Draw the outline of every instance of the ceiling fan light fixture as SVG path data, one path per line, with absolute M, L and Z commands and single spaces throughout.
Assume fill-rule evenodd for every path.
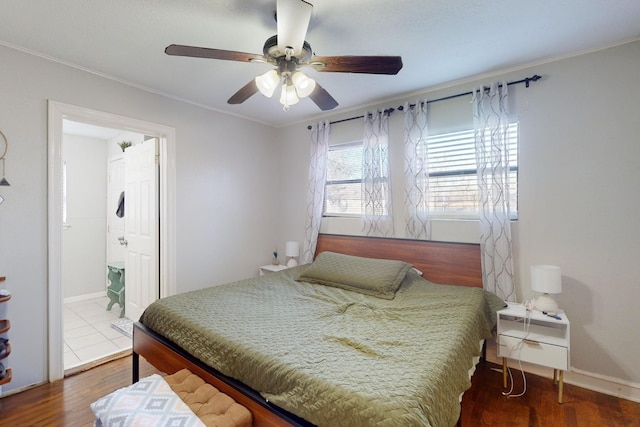
M 316 81 L 301 72 L 295 72 L 291 79 L 296 91 L 298 97 L 303 98 L 309 96 L 314 90 L 316 86 Z
M 293 55 L 297 55 L 301 53 L 303 48 L 305 38 L 313 9 L 313 5 L 303 0 L 277 0 L 277 20 L 278 49 L 285 54 L 287 48 L 293 49 Z
M 274 69 L 256 77 L 255 80 L 257 86 L 259 90 L 264 96 L 271 98 L 280 82 L 280 77 L 275 69 Z
M 298 67 L 311 67 L 319 72 L 373 74 L 378 75 L 395 75 L 402 69 L 403 65 L 401 56 L 352 56 L 315 56 L 310 44 L 305 40 L 313 12 L 313 5 L 307 0 L 276 0 L 276 11 L 277 33 L 267 39 L 264 43 L 261 55 L 237 51 L 175 44 L 167 46 L 165 53 L 169 55 L 230 61 L 260 63 L 267 63 L 277 68 L 251 80 L 232 95 L 226 102 L 232 105 L 241 104 L 258 92 L 267 97 L 272 97 L 278 85 L 282 84 L 280 101 L 286 111 L 301 98 L 308 97 L 324 112 L 336 108 L 339 104 L 323 86 L 304 74 L 296 72 Z
M 281 96 L 280 98 L 280 102 L 283 106 L 283 110 L 288 111 L 290 106 L 295 104 L 299 102 L 299 97 L 297 96 L 295 87 L 291 84 L 286 82 L 282 86 Z

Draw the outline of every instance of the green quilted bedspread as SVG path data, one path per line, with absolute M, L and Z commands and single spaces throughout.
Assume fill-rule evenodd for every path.
M 459 398 L 461 393 L 470 387 L 469 374 L 473 356 L 479 355 L 479 341 L 488 337 L 495 322 L 495 309 L 505 303 L 482 289 L 431 284 L 412 272 L 408 273 L 392 301 L 336 288 L 294 281 L 306 266 L 294 268 L 256 278 L 169 297 L 155 302 L 142 315 L 141 322 L 180 346 L 196 357 L 224 374 L 237 379 L 258 391 L 269 401 L 319 426 L 454 426 L 460 411 Z

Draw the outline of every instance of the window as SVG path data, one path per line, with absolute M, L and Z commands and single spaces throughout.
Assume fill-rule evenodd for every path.
M 362 165 L 363 145 L 362 141 L 357 142 L 335 145 L 329 147 L 327 163 L 327 179 L 325 189 L 324 216 L 362 216 Z
M 429 210 L 432 218 L 470 219 L 475 219 L 479 217 L 478 204 L 478 185 L 477 187 L 474 130 L 466 130 L 458 132 L 429 136 L 427 146 L 429 162 Z M 518 132 L 518 125 L 515 121 L 509 125 L 508 133 L 510 205 L 516 219 L 517 214 Z
M 427 146 L 429 162 L 429 210 L 432 218 L 460 219 L 475 219 L 479 218 L 478 203 L 478 190 L 476 172 L 474 129 L 429 136 Z M 327 179 L 325 191 L 324 216 L 362 216 L 362 163 L 363 143 L 359 142 L 335 145 L 329 147 L 327 169 Z M 513 212 L 512 220 L 517 218 L 518 139 L 518 122 L 512 122 L 508 129 L 509 157 L 509 166 L 510 206 Z

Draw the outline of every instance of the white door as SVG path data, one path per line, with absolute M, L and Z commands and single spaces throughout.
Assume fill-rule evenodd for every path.
M 130 147 L 125 150 L 125 234 L 126 250 L 125 269 L 125 308 L 126 316 L 132 320 L 137 321 L 146 307 L 159 297 L 159 277 L 158 273 L 159 251 L 158 185 L 158 166 L 157 162 L 158 144 L 157 137 L 141 143 Z
M 125 238 L 125 228 L 124 217 L 117 216 L 118 204 L 121 194 L 125 190 L 124 175 L 124 158 L 114 158 L 109 161 L 108 168 L 107 201 L 107 262 L 124 262 L 126 255 L 126 247 L 120 243 L 119 237 Z

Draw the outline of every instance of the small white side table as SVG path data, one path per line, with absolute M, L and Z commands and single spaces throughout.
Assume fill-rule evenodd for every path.
M 503 386 L 507 388 L 507 359 L 509 358 L 544 366 L 554 368 L 554 384 L 559 383 L 558 402 L 563 403 L 563 373 L 569 369 L 570 363 L 570 323 L 565 313 L 560 309 L 556 318 L 548 316 L 537 310 L 527 311 L 523 305 L 510 303 L 508 307 L 497 312 L 497 356 L 503 358 Z
M 288 268 L 287 266 L 282 264 L 277 265 L 269 264 L 271 265 L 267 265 L 259 267 L 259 275 L 262 276 L 267 273 L 280 271 Z

